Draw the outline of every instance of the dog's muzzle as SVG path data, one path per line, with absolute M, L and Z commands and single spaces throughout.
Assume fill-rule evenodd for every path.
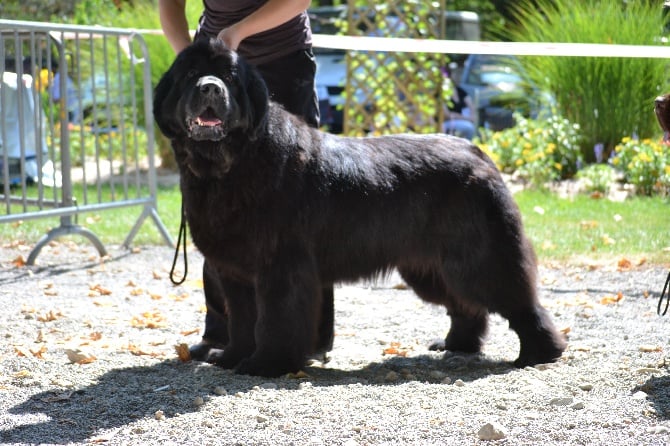
M 218 97 L 222 96 L 225 90 L 225 86 L 222 80 L 215 76 L 209 75 L 198 78 L 196 85 L 202 94 L 208 97 Z

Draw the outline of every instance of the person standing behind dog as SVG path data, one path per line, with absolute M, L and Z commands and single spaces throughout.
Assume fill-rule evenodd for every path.
M 319 126 L 319 111 L 315 85 L 316 62 L 312 50 L 312 35 L 307 10 L 311 0 L 204 0 L 204 10 L 200 18 L 194 39 L 219 38 L 231 49 L 236 51 L 259 70 L 267 85 L 271 99 L 283 105 L 286 110 L 301 117 L 309 124 L 315 127 Z M 159 0 L 159 11 L 161 26 L 167 39 L 177 54 L 192 42 L 185 13 L 185 0 Z
M 316 61 L 312 51 L 312 35 L 307 10 L 312 0 L 203 0 L 204 8 L 193 40 L 216 38 L 222 40 L 228 48 L 236 51 L 259 70 L 268 88 L 270 99 L 280 104 L 289 112 L 300 117 L 311 126 L 318 127 L 320 119 L 315 83 Z M 194 359 L 205 360 L 211 348 L 228 342 L 227 321 L 220 285 L 213 267 L 206 263 L 202 269 L 207 311 L 202 343 L 190 347 L 191 354 Z M 177 54 L 192 43 L 185 11 L 185 0 L 158 0 L 159 14 L 162 29 L 169 43 Z M 316 349 L 318 354 L 324 358 L 326 352 L 332 349 L 334 316 L 334 302 L 333 287 L 323 288 L 323 305 Z

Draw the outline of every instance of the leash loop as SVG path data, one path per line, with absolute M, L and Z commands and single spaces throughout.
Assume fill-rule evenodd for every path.
M 184 205 L 182 199 L 181 208 L 181 218 L 177 242 L 172 265 L 169 277 L 171 282 L 175 285 L 181 285 L 186 279 L 188 272 L 188 265 L 186 245 L 187 241 L 187 229 Z M 184 274 L 180 279 L 176 279 L 175 269 L 180 249 L 180 244 L 183 250 L 184 270 Z
M 670 273 L 669 273 L 665 282 L 662 293 L 659 299 L 657 309 L 657 314 L 662 315 L 660 316 L 665 316 L 667 312 L 670 305 L 670 294 L 668 294 L 668 289 L 670 285 Z M 662 313 L 661 312 L 662 303 L 665 297 L 666 300 L 665 307 Z

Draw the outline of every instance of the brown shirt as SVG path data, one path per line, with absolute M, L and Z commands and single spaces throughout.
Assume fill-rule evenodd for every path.
M 248 37 L 241 42 L 237 51 L 251 63 L 255 65 L 263 64 L 300 50 L 311 48 L 312 38 L 308 14 L 304 12 L 279 26 Z M 197 37 L 216 37 L 220 30 L 237 22 L 262 6 L 268 0 L 204 0 L 204 9 L 197 31 Z

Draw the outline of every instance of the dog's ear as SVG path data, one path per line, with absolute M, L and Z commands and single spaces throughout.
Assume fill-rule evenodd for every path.
M 175 130 L 177 124 L 173 122 L 175 113 L 174 109 L 170 110 L 166 110 L 167 103 L 169 103 L 169 99 L 173 93 L 174 80 L 173 79 L 172 68 L 170 68 L 161 78 L 154 91 L 153 110 L 154 119 L 162 133 L 169 139 L 173 139 L 177 136 Z
M 267 123 L 269 106 L 269 95 L 267 87 L 260 73 L 250 65 L 246 65 L 245 69 L 246 73 L 246 83 L 245 87 L 247 96 L 249 101 L 248 107 L 250 119 L 250 127 L 249 138 L 255 140 L 263 133 Z

